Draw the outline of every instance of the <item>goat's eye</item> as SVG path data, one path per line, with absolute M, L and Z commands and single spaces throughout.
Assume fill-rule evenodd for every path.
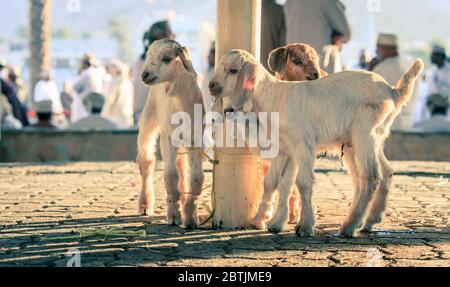
M 294 59 L 292 60 L 295 65 L 303 65 L 304 64 L 302 60 L 298 59 Z
M 171 62 L 172 60 L 172 58 L 168 57 L 163 57 L 162 60 L 162 62 L 167 64 Z
M 237 74 L 238 72 L 238 70 L 236 69 L 230 69 L 229 73 L 232 74 Z

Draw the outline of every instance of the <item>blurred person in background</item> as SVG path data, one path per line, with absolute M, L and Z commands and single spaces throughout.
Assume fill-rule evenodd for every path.
M 44 101 L 49 100 L 52 104 L 52 112 L 53 114 L 52 119 L 55 124 L 62 127 L 66 126 L 66 120 L 63 107 L 61 103 L 60 94 L 57 86 L 53 79 L 52 71 L 45 70 L 41 72 L 40 79 L 37 83 L 35 87 L 34 94 L 34 101 L 35 103 Z
M 105 100 L 105 96 L 101 94 L 97 93 L 92 93 L 84 98 L 83 103 L 86 110 L 90 112 L 89 116 L 81 119 L 75 123 L 70 126 L 70 129 L 94 129 L 113 130 L 118 128 L 116 124 L 110 120 L 106 118 L 101 115 L 104 106 Z
M 36 101 L 34 105 L 36 111 L 38 122 L 32 126 L 32 128 L 39 129 L 57 129 L 57 127 L 56 126 L 52 124 L 52 119 L 54 111 L 54 109 L 53 111 L 54 106 L 53 102 L 50 100 L 42 100 L 40 101 Z
M 20 129 L 23 127 L 21 122 L 14 117 L 12 110 L 12 108 L 8 101 L 6 97 L 0 95 L 0 130 L 3 129 Z
M 341 52 L 343 48 L 344 42 L 344 38 L 342 34 L 334 30 L 331 36 L 331 45 L 324 46 L 322 50 L 321 65 L 324 71 L 330 74 L 341 72 L 343 68 L 341 57 Z
M 369 70 L 382 76 L 390 85 L 395 86 L 411 65 L 402 58 L 399 53 L 399 40 L 397 36 L 393 34 L 380 33 L 378 38 L 377 45 L 376 58 L 372 60 L 369 66 Z M 408 104 L 394 122 L 391 128 L 392 130 L 403 131 L 409 130 L 413 127 L 414 121 L 414 113 L 418 99 L 418 85 L 416 85 L 412 98 Z
M 450 122 L 447 118 L 448 114 L 449 101 L 449 97 L 441 94 L 434 94 L 429 97 L 427 101 L 427 108 L 430 110 L 431 118 L 416 124 L 414 128 L 421 131 L 430 132 L 450 132 Z
M 129 69 L 125 64 L 118 60 L 114 60 L 111 64 L 111 75 L 112 73 L 111 91 L 109 95 L 107 95 L 102 114 L 105 117 L 116 123 L 119 128 L 126 129 L 132 127 L 134 123 L 133 115 L 134 99 L 134 90 L 133 85 L 129 78 Z
M 276 0 L 263 0 L 262 3 L 261 31 L 261 62 L 266 69 L 270 71 L 268 64 L 268 60 L 270 52 L 286 44 L 286 29 L 284 12 L 282 6 L 276 3 Z
M 78 77 L 73 86 L 74 93 L 73 94 L 72 110 L 71 119 L 72 123 L 77 121 L 82 118 L 88 116 L 89 114 L 85 109 L 83 103 L 84 98 L 91 93 L 95 92 L 99 93 L 103 93 L 103 75 L 102 71 L 98 67 L 98 62 L 96 57 L 93 53 L 87 52 L 83 57 L 80 64 L 80 68 Z
M 6 69 L 7 63 L 6 59 L 2 58 L 0 58 L 0 79 L 5 79 L 6 77 Z
M 332 44 L 330 37 L 334 32 L 341 35 L 341 42 L 346 43 L 351 39 L 351 31 L 349 23 L 345 14 L 345 6 L 338 0 L 287 0 L 284 6 L 284 11 L 286 19 L 287 35 L 287 43 L 305 43 L 314 47 L 318 53 L 322 53 L 325 46 Z
M 14 88 L 5 78 L 8 75 L 5 75 L 6 67 L 6 60 L 0 60 L 0 97 L 5 98 L 7 101 L 13 116 L 21 123 L 21 125 L 25 127 L 29 125 L 29 122 L 27 116 L 27 112 L 26 107 L 22 104 L 17 96 L 17 93 Z
M 143 40 L 143 52 L 137 62 L 133 65 L 132 70 L 132 76 L 135 95 L 134 98 L 134 112 L 133 118 L 136 125 L 138 124 L 139 118 L 144 108 L 150 88 L 143 83 L 141 79 L 141 75 L 145 61 L 148 48 L 155 41 L 168 38 L 172 39 L 176 38 L 172 31 L 169 21 L 161 21 L 153 24 L 148 31 L 144 33 Z
M 427 97 L 431 95 L 437 94 L 441 94 L 445 97 L 450 97 L 450 64 L 448 61 L 446 52 L 445 47 L 438 45 L 434 45 L 432 50 L 431 61 L 434 66 L 431 72 L 428 83 L 428 88 L 426 93 Z M 450 120 L 450 117 L 447 118 Z
M 64 114 L 67 120 L 70 121 L 71 115 L 71 108 L 73 101 L 72 93 L 73 89 L 72 90 L 72 85 L 69 81 L 65 81 L 63 85 L 63 89 L 60 96 L 61 103 L 64 111 Z
M 362 49 L 360 52 L 358 60 L 358 64 L 353 68 L 356 70 L 368 70 L 369 66 L 369 64 L 372 60 L 372 58 L 368 49 Z
M 8 69 L 8 75 L 7 79 L 15 91 L 19 100 L 20 101 L 22 105 L 26 106 L 28 105 L 26 88 L 25 87 L 22 79 L 22 75 L 20 67 L 11 67 L 9 68 Z

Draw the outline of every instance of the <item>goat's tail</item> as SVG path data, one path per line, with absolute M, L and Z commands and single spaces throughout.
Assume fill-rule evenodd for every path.
M 397 108 L 401 108 L 407 104 L 411 98 L 415 85 L 416 80 L 422 72 L 424 68 L 424 62 L 420 59 L 418 59 L 406 74 L 404 74 L 397 84 L 394 89 L 397 93 L 397 97 L 395 99 L 395 103 Z

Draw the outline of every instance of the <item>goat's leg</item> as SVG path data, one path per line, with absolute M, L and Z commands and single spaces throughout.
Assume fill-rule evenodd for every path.
M 197 204 L 202 191 L 204 181 L 203 164 L 203 155 L 201 149 L 196 149 L 192 154 L 191 152 L 189 156 L 190 176 L 190 192 L 185 203 L 184 210 L 184 219 L 185 217 L 184 226 L 190 229 L 194 229 L 198 227 Z
M 155 163 L 155 143 L 158 133 L 158 128 L 156 123 L 152 119 L 150 114 L 142 114 L 138 139 L 138 149 L 137 164 L 138 162 L 141 178 L 141 190 L 138 208 L 139 214 L 153 216 L 154 200 L 153 176 Z
M 179 181 L 180 177 L 177 168 L 177 151 L 179 150 L 172 146 L 170 139 L 168 135 L 162 134 L 160 142 L 161 146 L 161 150 L 164 163 L 164 177 L 165 185 L 167 193 L 167 223 L 170 225 L 177 226 L 182 224 L 181 203 L 180 201 L 182 196 L 180 190 L 178 189 Z
M 382 179 L 379 188 L 376 193 L 374 199 L 372 200 L 370 210 L 364 226 L 363 229 L 364 232 L 371 232 L 374 225 L 380 223 L 381 223 L 383 215 L 387 205 L 387 201 L 392 179 L 394 172 L 394 170 L 389 163 L 385 156 L 383 151 L 381 149 L 379 158 L 381 166 L 383 179 Z
M 281 176 L 282 170 L 280 172 L 280 168 L 284 166 L 287 162 L 287 158 L 282 155 L 272 160 L 268 174 L 264 177 L 264 192 L 261 203 L 256 216 L 250 223 L 253 227 L 257 229 L 262 230 L 266 229 L 266 225 L 267 221 L 271 219 L 273 215 L 275 198 L 278 181 Z
M 341 236 L 348 237 L 353 237 L 356 230 L 361 224 L 369 203 L 373 195 L 378 188 L 381 178 L 380 165 L 378 157 L 378 148 L 376 140 L 370 136 L 367 140 L 361 139 L 354 141 L 355 157 L 358 174 L 359 196 L 354 196 L 357 197 L 356 201 L 352 203 L 351 210 L 346 220 L 340 230 Z
M 177 170 L 179 174 L 178 189 L 180 192 L 180 199 L 181 205 L 184 205 L 185 199 L 185 194 L 187 194 L 188 190 L 186 185 L 187 181 L 187 173 L 188 169 L 185 156 L 179 156 L 176 163 L 177 165 Z
M 289 200 L 289 224 L 297 224 L 299 220 L 300 216 L 299 212 L 300 210 L 300 200 L 298 188 L 294 186 L 291 191 L 290 197 Z
M 301 198 L 301 205 L 300 220 L 296 227 L 296 232 L 297 236 L 302 237 L 310 237 L 314 235 L 315 216 L 314 209 L 312 203 L 313 188 L 314 178 L 314 172 L 315 154 L 311 151 L 304 150 L 299 162 L 299 172 L 296 179 L 296 185 Z
M 359 175 L 356 162 L 354 149 L 350 148 L 346 148 L 344 153 L 343 160 L 344 165 L 348 170 L 348 174 L 351 176 L 354 189 L 354 193 L 351 204 L 350 209 L 351 210 L 353 210 L 355 205 L 358 201 L 360 195 L 359 182 Z
M 277 188 L 279 195 L 278 206 L 274 216 L 268 225 L 268 230 L 274 233 L 278 233 L 285 229 L 287 223 L 289 219 L 289 199 L 293 185 L 297 176 L 298 171 L 298 167 L 292 159 L 289 159 L 282 174 L 281 180 L 279 182 Z

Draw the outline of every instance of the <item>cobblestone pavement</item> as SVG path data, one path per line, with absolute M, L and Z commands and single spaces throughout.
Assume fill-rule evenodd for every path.
M 317 214 L 317 235 L 309 239 L 296 238 L 291 225 L 286 233 L 274 235 L 261 231 L 214 231 L 207 228 L 191 231 L 165 225 L 165 192 L 163 186 L 161 168 L 157 169 L 156 180 L 156 214 L 154 218 L 135 217 L 139 188 L 138 168 L 132 163 L 86 163 L 43 165 L 0 165 L 0 266 L 65 266 L 77 258 L 67 252 L 75 248 L 81 252 L 81 266 L 450 266 L 450 230 L 449 226 L 450 188 L 450 163 L 393 163 L 397 170 L 386 217 L 376 233 L 351 239 L 338 238 L 334 235 L 345 217 L 352 194 L 350 179 L 336 162 L 322 161 L 318 162 L 314 202 Z M 127 237 L 77 238 L 77 229 L 103 227 L 139 231 L 146 230 L 146 236 L 138 238 Z M 210 194 L 206 190 L 202 198 L 200 214 L 206 217 Z M 208 170 L 206 185 L 211 184 L 211 171 Z

